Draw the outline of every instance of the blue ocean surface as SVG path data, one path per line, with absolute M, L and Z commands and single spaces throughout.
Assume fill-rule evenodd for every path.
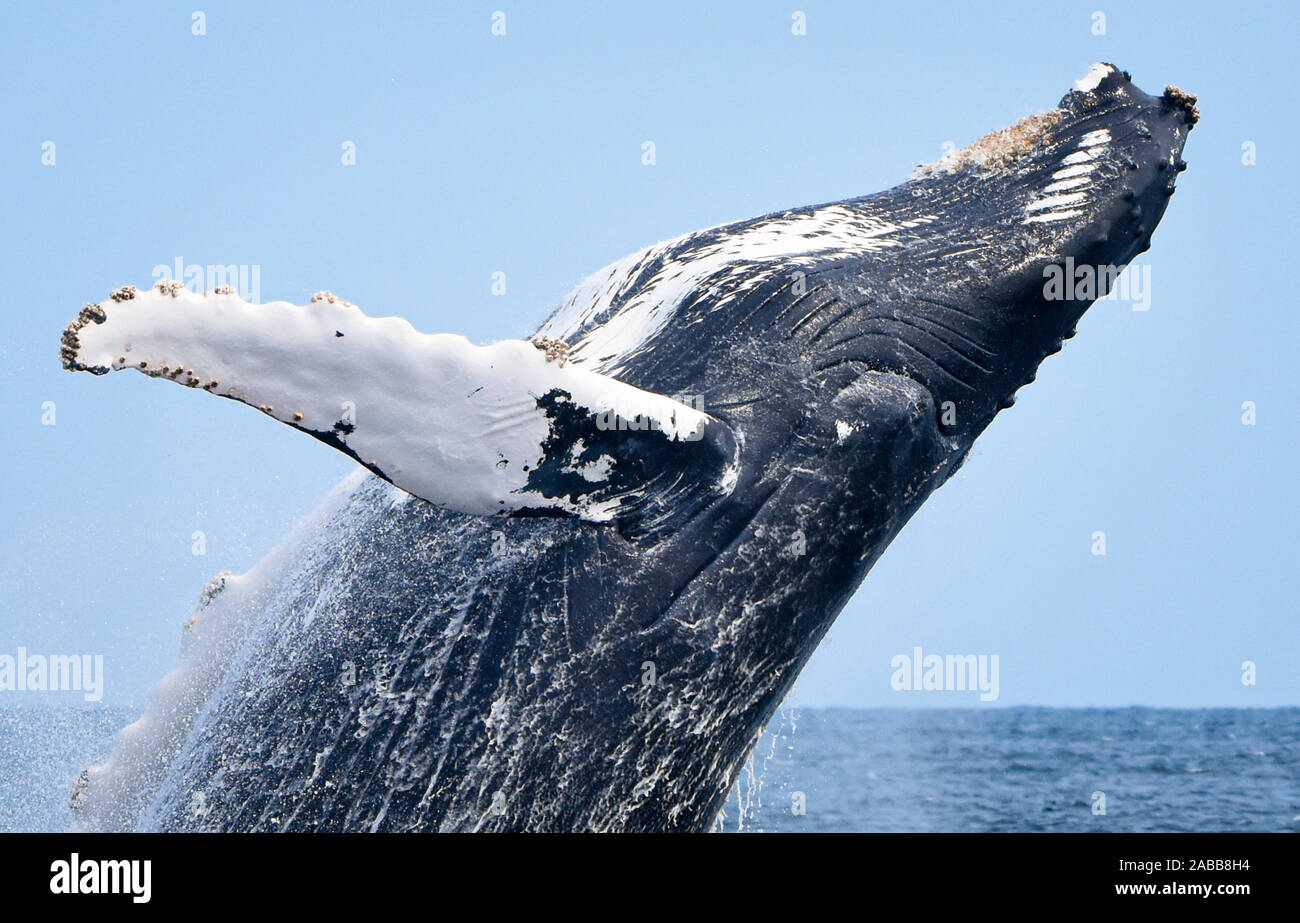
M 732 793 L 719 829 L 763 831 L 994 832 L 1205 832 L 1300 831 L 1300 709 L 1076 709 L 1017 707 L 985 709 L 838 709 L 783 711 L 773 721 Z
M 1300 831 L 1300 709 L 1205 710 L 996 708 L 992 709 L 786 709 L 774 719 L 732 793 L 716 829 L 731 831 Z M 73 830 L 68 800 L 79 771 L 109 754 L 113 734 L 138 715 L 124 708 L 0 708 L 0 831 Z

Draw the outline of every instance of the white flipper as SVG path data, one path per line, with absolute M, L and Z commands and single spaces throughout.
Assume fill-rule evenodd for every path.
M 150 291 L 122 288 L 108 301 L 87 306 L 63 334 L 64 367 L 99 374 L 126 367 L 240 401 L 338 448 L 397 486 L 442 507 L 473 514 L 525 511 L 574 515 L 592 521 L 609 521 L 643 505 L 650 493 L 681 495 L 684 476 L 717 482 L 703 493 L 717 493 L 733 460 L 734 444 L 722 425 L 698 409 L 564 361 L 562 344 L 509 340 L 478 347 L 459 335 L 421 333 L 400 317 L 372 318 L 351 304 L 322 292 L 304 307 L 281 301 L 252 305 L 228 290 L 197 295 L 175 282 L 163 282 Z

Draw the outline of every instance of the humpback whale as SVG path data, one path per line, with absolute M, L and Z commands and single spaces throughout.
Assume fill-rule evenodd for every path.
M 376 318 L 326 292 L 307 305 L 248 305 L 229 289 L 195 294 L 172 282 L 87 305 L 63 333 L 63 366 L 100 375 L 125 368 L 246 403 L 354 458 L 362 467 L 248 575 L 218 575 L 184 625 L 179 665 L 156 688 L 143 718 L 120 733 L 110 760 L 83 773 L 72 799 L 88 829 L 346 831 L 692 831 L 709 829 L 755 740 L 842 607 L 917 507 L 958 469 L 977 437 L 1072 333 L 1084 310 L 1148 244 L 1174 190 L 1186 137 L 1199 116 L 1194 97 L 1174 87 L 1150 96 L 1113 65 L 1098 64 L 1052 108 L 951 152 L 883 193 L 721 225 L 651 246 L 592 275 L 527 339 L 478 347 L 455 335 L 421 333 L 399 318 Z M 1064 267 L 1091 270 L 1100 285 L 1055 286 Z

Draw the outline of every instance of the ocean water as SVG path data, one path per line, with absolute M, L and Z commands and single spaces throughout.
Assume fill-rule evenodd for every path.
M 1300 831 L 1300 709 L 1218 710 L 998 708 L 947 710 L 843 709 L 783 711 L 755 750 L 751 770 L 742 774 L 719 824 L 720 829 L 761 831 L 1076 832 L 1199 832 Z
M 731 795 L 717 829 L 732 831 L 1300 831 L 1300 709 L 1239 710 L 1091 709 L 1010 708 L 943 710 L 781 709 Z M 68 797 L 80 769 L 107 756 L 113 734 L 136 716 L 121 708 L 10 708 L 0 708 L 0 831 L 72 830 Z
M 11 707 L 0 708 L 0 832 L 61 832 L 73 829 L 73 817 L 69 802 L 78 774 L 88 766 L 108 757 L 114 734 L 137 717 L 137 713 L 125 708 L 107 707 Z

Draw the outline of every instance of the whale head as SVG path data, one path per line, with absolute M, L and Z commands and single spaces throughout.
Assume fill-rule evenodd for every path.
M 941 431 L 962 453 L 1049 356 L 1059 350 L 1093 300 L 1106 295 L 1130 260 L 1147 249 L 1183 169 L 1182 148 L 1198 116 L 1195 98 L 1171 86 L 1158 96 L 1145 93 L 1112 64 L 1097 64 L 1055 106 L 917 168 L 910 180 L 880 194 L 781 212 L 697 232 L 642 250 L 589 277 L 552 315 L 540 332 L 568 341 L 573 359 L 653 390 L 690 393 L 752 439 L 777 416 L 797 425 L 797 413 L 772 406 L 775 399 L 842 384 L 864 371 L 895 374 L 918 384 L 931 396 Z
M 939 215 L 944 232 L 912 254 L 926 270 L 902 274 L 908 281 L 893 300 L 868 306 L 859 317 L 864 334 L 883 325 L 891 328 L 895 342 L 868 335 L 859 348 L 879 368 L 899 369 L 924 384 L 939 404 L 952 403 L 942 428 L 968 444 L 1013 397 L 1015 390 L 1033 379 L 1041 360 L 1061 349 L 1090 303 L 1107 295 L 1132 259 L 1146 250 L 1185 166 L 1182 147 L 1199 116 L 1195 98 L 1172 86 L 1156 97 L 1136 87 L 1127 72 L 1099 63 L 1053 109 L 986 136 L 935 164 L 919 168 L 915 179 L 899 191 L 916 199 L 919 210 Z M 889 321 L 905 310 L 905 323 Z

